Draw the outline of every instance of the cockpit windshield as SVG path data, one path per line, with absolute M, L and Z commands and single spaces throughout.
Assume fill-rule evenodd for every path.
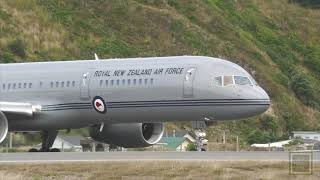
M 214 85 L 217 86 L 223 86 L 222 81 L 222 76 L 217 76 L 219 77 L 215 77 L 214 81 Z
M 250 79 L 249 77 L 245 76 L 218 76 L 214 78 L 214 85 L 216 86 L 220 86 L 220 87 L 224 86 L 235 85 L 253 85 L 253 83 Z
M 252 84 L 249 78 L 244 76 L 234 76 L 234 78 L 235 84 L 240 85 L 252 85 Z

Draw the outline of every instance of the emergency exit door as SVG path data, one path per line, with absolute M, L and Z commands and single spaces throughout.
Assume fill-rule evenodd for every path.
M 194 94 L 193 90 L 194 92 L 194 81 L 196 72 L 196 68 L 189 68 L 186 72 L 185 74 L 183 86 L 183 96 L 186 97 L 193 97 Z

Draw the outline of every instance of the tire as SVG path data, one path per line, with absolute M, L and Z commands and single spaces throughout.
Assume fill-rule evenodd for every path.
M 33 148 L 31 148 L 31 150 L 30 148 L 28 152 L 39 152 L 37 149 Z
M 52 148 L 51 150 L 50 148 L 50 152 L 61 152 L 60 149 L 56 148 Z

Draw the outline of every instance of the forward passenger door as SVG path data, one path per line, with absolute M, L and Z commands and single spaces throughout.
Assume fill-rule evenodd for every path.
M 196 72 L 196 68 L 194 67 L 190 67 L 192 68 L 188 68 L 185 74 L 183 86 L 183 97 L 193 97 L 194 81 Z

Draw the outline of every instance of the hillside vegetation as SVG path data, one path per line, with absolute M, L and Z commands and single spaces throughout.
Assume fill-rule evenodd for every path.
M 232 131 L 238 133 L 249 143 L 275 140 L 285 138 L 291 130 L 319 130 L 320 126 L 320 19 L 320 2 L 316 0 L 270 0 L 266 1 L 256 0 L 0 0 L 0 59 L 2 63 L 46 60 L 93 59 L 93 53 L 97 53 L 102 58 L 138 57 L 180 55 L 201 55 L 225 58 L 237 63 L 247 69 L 268 92 L 272 99 L 272 106 L 268 112 L 262 116 L 241 122 L 219 123 L 218 127 L 227 127 Z

